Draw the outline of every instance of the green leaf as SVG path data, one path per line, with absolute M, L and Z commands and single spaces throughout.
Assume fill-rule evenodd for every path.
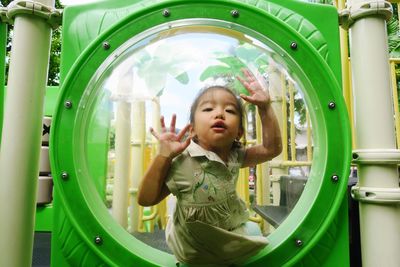
M 175 76 L 175 79 L 181 83 L 186 85 L 187 84 L 189 83 L 189 77 L 187 72 L 184 72 L 182 73 L 177 76 Z
M 261 55 L 260 50 L 256 49 L 255 47 L 251 46 L 248 44 L 243 44 L 243 45 L 238 47 L 235 51 L 236 54 L 238 58 L 244 59 L 247 62 L 251 62 L 253 61 Z
M 219 58 L 217 59 L 229 66 L 232 72 L 232 73 L 236 73 L 240 72 L 241 69 L 246 67 L 246 64 L 243 62 L 238 58 L 234 56 L 230 56 L 230 57 Z
M 225 66 L 219 65 L 214 65 L 216 66 L 211 66 L 209 67 L 201 74 L 200 79 L 202 81 L 206 80 L 206 79 L 220 75 L 226 74 L 230 74 L 232 73 L 231 68 Z
M 238 94 L 242 94 L 249 95 L 248 91 L 245 88 L 241 82 L 237 79 L 235 79 L 233 86 L 233 88 Z

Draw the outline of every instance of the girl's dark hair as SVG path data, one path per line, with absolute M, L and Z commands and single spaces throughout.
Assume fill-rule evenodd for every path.
M 242 103 L 240 98 L 233 90 L 228 87 L 217 85 L 219 86 L 214 86 L 206 87 L 200 90 L 197 95 L 192 104 L 190 110 L 190 115 L 189 119 L 190 123 L 194 125 L 194 120 L 195 112 L 197 108 L 201 98 L 203 96 L 207 93 L 216 90 L 223 90 L 229 93 L 235 98 L 236 102 L 236 107 L 237 107 L 240 119 L 239 124 L 240 130 L 242 130 L 243 134 L 245 134 L 244 130 L 243 119 L 244 119 L 243 112 L 244 114 Z M 235 140 L 233 146 L 234 147 L 240 147 L 243 145 L 242 144 L 239 140 Z M 192 138 L 192 140 L 197 143 L 197 136 L 196 136 Z

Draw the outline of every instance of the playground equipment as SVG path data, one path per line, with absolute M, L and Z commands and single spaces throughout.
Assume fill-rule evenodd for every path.
M 353 153 L 353 159 L 357 166 L 359 177 L 358 185 L 352 188 L 352 195 L 360 204 L 360 227 L 362 247 L 362 260 L 369 266 L 381 265 L 383 259 L 387 259 L 383 265 L 394 266 L 400 262 L 398 251 L 400 247 L 400 240 L 398 233 L 394 239 L 392 234 L 399 230 L 400 208 L 400 195 L 398 165 L 400 157 L 399 151 L 396 147 L 395 129 L 393 116 L 394 112 L 391 97 L 391 86 L 387 39 L 385 31 L 385 18 L 389 18 L 391 14 L 391 3 L 381 1 L 374 3 L 354 0 L 349 2 L 349 14 L 347 23 L 350 27 L 350 47 L 358 47 L 351 52 L 351 65 L 353 80 L 355 143 Z M 381 242 L 390 242 L 386 248 L 376 244 L 384 244 Z M 370 15 L 374 8 L 378 17 Z M 376 231 L 376 225 L 380 226 L 382 231 Z M 371 105 L 375 105 L 380 108 L 371 109 Z M 351 25 L 352 17 L 356 19 Z
M 151 87 L 154 91 L 137 88 L 138 83 L 145 89 L 145 83 L 140 84 L 135 73 L 147 72 L 144 51 L 155 52 L 154 44 L 162 44 L 175 39 L 190 43 L 190 36 L 202 37 L 194 40 L 208 40 L 211 47 L 216 39 L 221 47 L 232 39 L 238 45 L 249 45 L 253 50 L 267 57 L 248 66 L 254 72 L 263 70 L 271 81 L 279 79 L 262 67 L 276 65 L 286 81 L 303 94 L 313 132 L 313 154 L 308 156 L 312 165 L 303 194 L 288 216 L 269 236 L 270 244 L 256 256 L 249 259 L 245 266 L 348 266 L 347 201 L 344 197 L 347 187 L 351 153 L 351 142 L 348 117 L 340 88 L 341 79 L 338 37 L 337 12 L 335 8 L 292 1 L 226 1 L 222 0 L 192 1 L 177 0 L 163 1 L 136 1 L 120 0 L 65 8 L 63 16 L 62 87 L 54 116 L 50 143 L 53 175 L 55 184 L 54 201 L 54 221 L 52 237 L 52 266 L 89 266 L 93 265 L 130 266 L 175 266 L 173 255 L 151 248 L 125 231 L 126 199 L 121 198 L 122 215 L 111 216 L 104 204 L 108 157 L 111 149 L 110 133 L 114 126 L 116 131 L 115 148 L 124 147 L 131 142 L 139 156 L 130 168 L 141 175 L 145 122 L 140 114 L 146 111 L 146 103 L 170 92 L 168 87 Z M 37 169 L 36 165 L 39 149 L 28 151 L 29 144 L 39 144 L 37 123 L 42 114 L 36 106 L 27 103 L 19 112 L 33 116 L 31 124 L 24 120 L 14 126 L 5 115 L 0 160 L 1 176 L 16 177 L 11 180 L 2 179 L 0 186 L 0 209 L 5 216 L 0 226 L 0 266 L 28 266 L 30 257 L 36 183 Z M 395 228 L 398 215 L 396 203 L 397 190 L 368 190 L 378 185 L 368 177 L 382 168 L 373 165 L 383 161 L 367 158 L 382 155 L 381 146 L 392 150 L 391 136 L 388 143 L 372 145 L 380 151 L 356 151 L 357 159 L 363 173 L 367 173 L 366 178 L 354 192 L 364 204 L 368 219 L 376 220 L 377 205 L 385 202 L 372 199 L 366 192 L 379 193 L 379 200 L 385 199 L 388 193 L 395 197 L 383 214 L 389 218 L 388 228 Z M 40 93 L 27 90 L 34 79 L 27 77 L 22 86 L 10 77 L 9 81 L 10 93 L 7 97 L 6 114 L 17 112 L 15 103 L 25 91 L 36 97 L 39 108 L 43 102 L 44 78 L 41 74 L 42 79 L 33 87 L 41 89 Z M 41 18 L 18 14 L 15 20 L 16 30 L 19 23 L 26 23 L 30 27 L 42 28 L 40 40 L 48 40 L 50 26 Z M 180 67 L 190 65 L 191 56 L 188 60 L 181 61 L 173 70 L 165 66 L 173 80 L 188 84 L 194 78 L 182 72 Z M 391 151 L 393 156 L 382 162 L 388 163 L 385 187 L 396 188 L 394 181 L 397 151 Z M 119 188 L 126 188 L 127 173 L 122 173 L 127 164 L 126 155 L 115 162 L 122 165 L 115 172 L 118 177 L 124 177 Z M 13 139 L 19 131 L 24 131 L 24 143 L 10 154 Z M 263 180 L 266 189 L 257 202 L 263 207 L 268 201 L 269 180 Z M 21 192 L 13 189 L 15 203 L 9 206 L 5 198 L 10 188 L 21 188 Z M 32 61 L 45 58 L 46 45 L 35 48 L 42 53 L 34 53 Z M 22 158 L 23 173 L 10 168 L 22 154 L 27 156 Z M 384 256 L 396 264 L 396 243 Z M 379 129 L 393 130 L 391 123 L 373 130 L 373 138 L 379 139 Z M 137 109 L 136 115 L 123 124 L 117 117 L 132 114 L 131 109 Z M 226 64 L 226 58 L 214 56 L 214 65 Z M 280 177 L 278 165 L 271 165 L 273 177 Z M 23 49 L 16 47 L 11 58 L 21 57 Z M 135 184 L 131 183 L 131 203 L 135 203 Z M 239 62 L 246 62 L 244 54 L 227 54 L 239 58 Z M 370 148 L 370 144 L 362 139 L 360 149 Z M 130 131 L 137 131 L 136 140 L 129 140 Z M 376 246 L 371 242 L 368 252 L 384 242 L 380 239 Z M 383 18 L 379 16 L 372 19 L 381 26 Z M 15 210 L 24 210 L 23 217 L 15 216 Z M 294 145 L 291 139 L 291 158 L 295 157 Z M 162 72 L 155 80 L 156 84 L 164 79 Z M 363 109 L 358 109 L 355 116 L 365 113 Z M 215 55 L 221 55 L 222 48 L 218 48 Z M 153 114 L 157 117 L 160 112 L 154 108 Z M 354 70 L 361 64 L 352 62 Z M 390 97 L 384 94 L 381 99 L 385 101 Z M 284 100 L 277 97 L 274 104 Z M 289 155 L 282 155 L 282 163 Z M 385 118 L 392 114 L 386 110 Z M 41 60 L 42 72 L 46 69 Z M 118 155 L 129 154 L 122 150 Z M 53 2 L 43 2 L 51 7 Z M 172 46 L 165 52 L 174 51 Z M 10 245 L 11 238 L 17 242 Z M 126 127 L 135 122 L 135 127 Z M 291 114 L 292 123 L 296 118 Z M 133 223 L 139 221 L 133 217 Z
M 126 265 L 134 262 L 140 265 L 173 266 L 174 260 L 172 256 L 145 245 L 131 236 L 114 221 L 104 206 L 93 185 L 93 179 L 105 172 L 95 163 L 104 160 L 107 154 L 108 122 L 112 117 L 103 104 L 109 97 L 130 103 L 137 108 L 140 101 L 160 95 L 159 87 L 151 87 L 154 91 L 141 91 L 136 87 L 134 78 L 128 95 L 112 95 L 119 90 L 108 89 L 119 69 L 129 66 L 132 71 L 139 63 L 141 51 L 159 41 L 167 42 L 175 37 L 179 40 L 196 33 L 217 36 L 222 40 L 235 38 L 260 47 L 279 65 L 284 67 L 303 93 L 310 115 L 315 136 L 313 166 L 303 194 L 296 207 L 285 221 L 270 235 L 271 245 L 259 255 L 249 260 L 248 265 L 261 266 L 267 262 L 275 266 L 302 262 L 308 266 L 317 256 L 317 262 L 348 264 L 347 244 L 345 231 L 347 224 L 337 224 L 333 222 L 346 217 L 346 207 L 343 196 L 346 191 L 350 152 L 350 141 L 347 115 L 340 93 L 340 68 L 335 9 L 331 7 L 307 5 L 293 1 L 284 5 L 271 2 L 261 2 L 256 5 L 238 1 L 191 1 L 189 6 L 186 1 L 142 2 L 135 4 L 122 1 L 116 5 L 105 2 L 93 6 L 89 5 L 66 9 L 64 15 L 64 55 L 68 55 L 62 66 L 63 87 L 54 121 L 51 143 L 56 182 L 55 207 L 56 219 L 53 231 L 53 264 L 60 265 L 104 262 L 111 265 Z M 318 11 L 332 22 L 330 27 L 319 25 L 317 17 Z M 90 31 L 81 32 L 82 25 L 91 24 Z M 320 245 L 332 248 L 329 253 L 322 251 Z M 333 233 L 338 239 L 333 240 L 326 237 Z M 78 42 L 68 36 L 79 36 Z M 99 26 L 96 21 L 104 21 Z M 174 72 L 178 78 L 180 72 Z M 78 243 L 81 249 L 76 249 Z
M 13 48 L 11 53 L 12 61 L 9 66 L 8 88 L 6 102 L 4 106 L 4 114 L 8 114 L 3 121 L 0 161 L 1 182 L 0 189 L 0 207 L 3 219 L 1 225 L 1 237 L 0 249 L 5 253 L 0 256 L 0 265 L 7 266 L 29 266 L 32 258 L 32 246 L 36 201 L 36 196 L 39 155 L 41 143 L 41 133 L 43 114 L 43 104 L 48 65 L 51 27 L 42 17 L 31 17 L 21 12 L 16 12 L 14 24 Z M 51 5 L 53 1 L 37 1 L 46 5 Z M 16 211 L 20 211 L 18 217 Z M 26 43 L 30 44 L 27 49 Z

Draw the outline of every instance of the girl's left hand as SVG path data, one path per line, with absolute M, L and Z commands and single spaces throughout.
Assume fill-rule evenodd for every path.
M 242 94 L 240 94 L 241 98 L 250 103 L 258 106 L 258 108 L 263 109 L 267 109 L 271 103 L 271 99 L 269 93 L 268 88 L 264 89 L 254 75 L 247 69 L 242 69 L 242 71 L 245 77 L 245 79 L 242 78 L 238 76 L 237 78 L 243 85 L 249 93 L 250 94 L 249 96 Z

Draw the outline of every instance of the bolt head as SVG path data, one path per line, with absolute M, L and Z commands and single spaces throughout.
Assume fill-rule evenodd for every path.
M 335 109 L 336 105 L 335 102 L 330 102 L 328 105 L 329 109 Z
M 69 178 L 69 174 L 68 173 L 64 171 L 64 172 L 61 173 L 61 177 L 63 180 L 67 180 Z
M 98 245 L 101 245 L 103 241 L 101 237 L 100 236 L 96 236 L 94 239 L 94 243 Z
M 171 13 L 168 9 L 164 9 L 162 13 L 162 14 L 164 17 L 168 17 L 172 14 Z
M 295 243 L 297 247 L 301 247 L 303 245 L 303 241 L 299 239 L 297 239 L 296 238 Z
M 234 9 L 236 10 L 232 10 L 231 12 L 231 16 L 235 18 L 239 17 L 239 13 L 240 14 L 238 10 Z
M 72 106 L 72 102 L 69 100 L 67 100 L 67 102 L 66 100 L 64 104 L 65 108 L 70 109 Z
M 109 42 L 103 42 L 102 46 L 104 50 L 106 50 L 110 49 L 111 46 Z
M 298 48 L 298 44 L 296 42 L 292 42 L 290 45 L 290 47 L 292 50 L 296 50 Z

